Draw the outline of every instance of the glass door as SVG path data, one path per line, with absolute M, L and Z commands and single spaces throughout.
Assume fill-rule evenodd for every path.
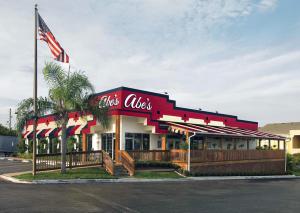
M 114 149 L 113 151 L 114 147 L 115 139 L 115 134 L 113 133 L 105 133 L 101 135 L 102 146 L 102 150 L 103 150 L 109 154 L 112 158 L 113 160 L 114 158 Z

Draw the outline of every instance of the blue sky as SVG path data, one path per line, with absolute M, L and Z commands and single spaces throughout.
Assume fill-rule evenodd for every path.
M 258 121 L 261 125 L 271 122 L 287 122 L 300 120 L 299 100 L 300 86 L 300 1 L 294 0 L 148 0 L 141 1 L 135 0 L 103 0 L 85 1 L 75 0 L 63 1 L 37 1 L 40 13 L 60 43 L 70 55 L 72 69 L 83 69 L 94 84 L 97 91 L 109 89 L 120 86 L 126 86 L 158 92 L 167 91 L 172 99 L 178 100 L 176 105 L 237 115 L 242 119 Z M 33 13 L 34 1 L 25 0 L 21 1 L 14 0 L 10 1 L 0 1 L 0 66 L 0 123 L 7 122 L 9 107 L 15 108 L 19 101 L 32 95 L 33 47 Z M 39 70 L 41 70 L 45 61 L 51 60 L 50 52 L 45 43 L 39 42 Z M 39 95 L 47 96 L 47 87 L 40 74 L 39 79 Z

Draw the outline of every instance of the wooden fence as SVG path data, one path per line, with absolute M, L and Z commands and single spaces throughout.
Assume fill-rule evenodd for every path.
M 284 150 L 191 150 L 191 162 L 204 162 L 225 161 L 250 160 L 271 159 L 280 159 L 284 158 Z M 172 161 L 187 162 L 188 158 L 188 150 L 160 150 L 138 151 L 126 151 L 131 155 L 134 160 L 139 161 Z
M 98 165 L 102 165 L 103 163 L 103 153 L 100 149 L 100 151 L 78 152 L 72 152 L 66 153 L 66 166 L 67 168 L 80 167 Z M 36 167 L 37 171 L 42 171 L 60 169 L 61 167 L 61 153 L 57 153 L 55 154 L 40 154 L 36 155 Z

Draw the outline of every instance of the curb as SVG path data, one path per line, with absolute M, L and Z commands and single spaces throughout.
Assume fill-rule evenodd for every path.
M 291 179 L 300 179 L 300 176 L 290 175 L 274 175 L 270 176 L 217 176 L 199 177 L 186 177 L 190 180 L 200 181 L 213 180 L 272 180 Z
M 31 184 L 33 183 L 28 181 L 24 181 L 8 176 L 4 175 L 0 175 L 0 179 L 2 179 L 13 183 L 24 184 Z
M 0 157 L 0 160 L 5 160 L 17 162 L 29 163 L 33 161 L 32 160 L 20 158 L 8 157 Z
M 189 177 L 178 179 L 167 178 L 163 179 L 148 179 L 132 178 L 110 179 L 77 179 L 69 180 L 71 179 L 51 180 L 35 180 L 31 182 L 32 181 L 23 181 L 7 175 L 0 175 L 0 178 L 13 183 L 24 184 L 75 184 L 98 183 L 144 183 L 167 182 L 177 182 L 200 181 L 212 181 L 235 180 L 271 180 L 294 179 L 300 179 L 300 177 L 292 175 L 280 176 L 238 176 L 218 177 Z

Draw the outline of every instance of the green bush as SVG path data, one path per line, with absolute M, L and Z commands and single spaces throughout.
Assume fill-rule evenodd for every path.
M 74 144 L 78 143 L 77 142 L 76 138 L 72 137 L 69 137 L 67 140 L 67 152 L 71 152 L 75 151 L 74 146 Z
M 25 153 L 27 150 L 27 145 L 25 144 L 25 140 L 24 139 L 20 139 L 17 145 L 17 152 L 20 153 Z
M 37 153 L 41 154 L 45 154 L 47 153 L 48 145 L 48 141 L 44 138 L 42 139 L 40 139 L 38 144 L 38 148 L 39 152 Z
M 184 142 L 182 143 L 180 143 L 180 149 L 182 149 L 187 150 L 188 148 L 188 143 Z
M 17 157 L 25 159 L 32 159 L 32 153 L 19 153 L 18 152 Z
M 177 169 L 180 167 L 176 165 L 169 162 L 163 161 L 137 161 L 135 164 L 136 168 L 144 168 L 155 167 L 168 168 L 172 168 Z
M 53 138 L 52 141 L 53 150 L 51 151 L 54 153 L 59 153 L 60 152 L 60 148 L 58 149 L 57 150 L 57 145 L 60 144 L 60 140 L 57 138 Z
M 291 172 L 292 174 L 295 168 L 295 160 L 293 156 L 294 155 L 288 154 L 287 155 L 287 159 L 286 163 L 287 173 L 291 174 Z
M 31 139 L 28 143 L 27 149 L 28 153 L 32 153 L 33 151 L 33 142 Z
M 295 164 L 298 165 L 300 164 L 300 153 L 296 154 L 293 155 L 294 161 Z

